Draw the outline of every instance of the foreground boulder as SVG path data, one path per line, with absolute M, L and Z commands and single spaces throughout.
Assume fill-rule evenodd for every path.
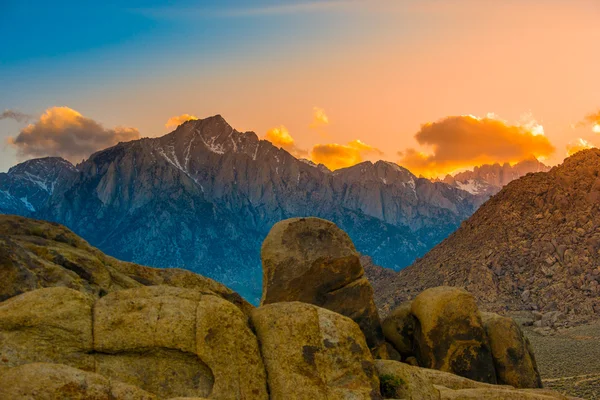
M 198 291 L 166 286 L 151 286 L 112 292 L 94 303 L 92 297 L 73 290 L 59 287 L 36 290 L 12 298 L 0 304 L 0 365 L 11 367 L 41 361 L 66 364 L 89 371 L 139 387 L 162 398 L 181 396 L 221 399 L 241 398 L 262 400 L 268 398 L 266 384 L 265 372 L 256 337 L 250 328 L 247 316 L 236 306 L 218 296 L 205 295 Z
M 379 381 L 373 363 L 373 359 L 360 329 L 354 321 L 341 315 L 316 306 L 297 302 L 266 305 L 254 310 L 252 314 L 252 318 L 261 346 L 262 353 L 266 368 L 271 399 L 276 400 L 294 399 L 303 400 L 323 399 L 334 400 L 341 399 L 371 400 L 381 398 L 379 394 Z
M 519 389 L 509 386 L 502 386 L 470 380 L 450 373 L 429 369 L 416 367 L 390 360 L 374 360 L 378 372 L 381 384 L 381 392 L 384 398 L 389 399 L 424 400 L 428 399 L 455 400 L 560 400 L 567 400 L 567 397 L 555 392 L 541 389 Z
M 415 359 L 417 365 L 448 372 L 484 382 L 504 384 L 519 388 L 541 388 L 542 384 L 531 346 L 516 322 L 510 318 L 491 313 L 480 313 L 471 295 L 462 289 L 449 287 L 440 287 L 427 290 L 417 296 L 413 302 L 406 302 L 397 307 L 382 323 L 385 338 L 402 356 L 402 360 L 408 363 Z M 471 387 L 459 387 L 466 390 Z
M 98 400 L 102 399 L 129 400 L 157 400 L 156 396 L 137 387 L 107 378 L 99 374 L 88 372 L 61 364 L 32 363 L 0 371 L 0 398 L 8 400 L 19 399 L 51 400 L 62 399 L 81 399 Z
M 0 303 L 0 366 L 13 367 L 29 362 L 63 363 L 86 370 L 94 370 L 94 360 L 91 353 L 93 349 L 92 316 L 93 297 L 70 289 L 58 287 L 40 289 L 17 296 Z
M 449 287 L 438 287 L 424 291 L 413 300 L 411 307 L 411 311 L 418 321 L 415 332 L 416 356 L 420 366 L 453 373 L 473 380 L 491 383 L 497 382 L 492 355 L 484 327 L 474 298 L 464 289 Z
M 517 323 L 512 319 L 492 313 L 482 313 L 483 323 L 488 336 L 498 380 L 498 383 L 507 384 L 515 387 L 524 388 L 542 388 L 542 383 L 532 349 L 528 339 L 524 335 Z
M 261 304 L 296 301 L 314 304 L 346 316 L 357 322 L 364 334 L 370 349 L 377 355 L 385 356 L 385 346 L 378 313 L 373 298 L 373 291 L 364 274 L 359 255 L 347 234 L 331 222 L 317 218 L 293 218 L 275 224 L 263 243 L 261 253 L 263 268 L 263 295 Z

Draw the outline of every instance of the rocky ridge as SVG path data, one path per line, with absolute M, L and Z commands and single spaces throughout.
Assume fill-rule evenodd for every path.
M 390 278 L 382 280 L 376 267 L 370 269 L 378 305 L 384 314 L 404 301 L 412 298 L 426 288 L 443 285 L 465 287 L 484 309 L 501 312 L 525 310 L 540 312 L 537 327 L 561 326 L 565 321 L 582 322 L 596 318 L 600 313 L 600 203 L 600 149 L 591 149 L 577 153 L 546 173 L 530 174 L 512 182 L 486 203 L 454 233 L 411 266 Z
M 221 285 L 202 277 L 194 278 L 192 273 L 179 280 L 150 282 L 163 276 L 161 271 L 117 261 L 103 255 L 61 226 L 15 217 L 0 217 L 4 233 L 5 245 L 32 257 L 2 258 L 3 265 L 22 272 L 13 274 L 12 286 L 18 289 L 21 281 L 24 286 L 0 303 L 0 397 L 8 399 L 44 399 L 65 398 L 92 399 L 273 399 L 461 399 L 568 399 L 558 393 L 547 390 L 518 388 L 481 382 L 439 370 L 419 368 L 399 361 L 374 359 L 359 323 L 330 309 L 288 299 L 281 295 L 278 301 L 255 308 L 242 301 Z M 309 242 L 324 247 L 331 246 L 331 254 L 318 262 L 296 258 L 286 267 L 301 270 L 319 265 L 338 265 L 349 260 L 338 228 L 323 220 L 312 220 L 308 230 L 300 224 L 297 231 L 288 223 L 289 235 L 314 236 Z M 452 308 L 434 308 L 440 318 L 436 323 L 450 334 L 464 329 L 447 318 Z M 464 372 L 477 373 L 464 360 L 472 355 L 468 348 L 464 353 L 452 351 L 445 356 L 457 361 Z M 490 335 L 481 337 L 481 344 L 494 354 L 510 354 Z M 59 254 L 85 269 L 88 262 L 98 261 L 89 275 L 69 264 L 52 262 Z M 439 292 L 423 292 L 425 302 L 440 301 Z M 507 370 L 526 365 L 513 357 L 516 364 L 506 364 Z M 497 369 L 498 360 L 488 359 L 487 368 Z M 38 279 L 32 287 L 26 270 L 36 275 Z M 322 235 L 337 237 L 337 241 L 318 241 Z M 483 373 L 476 378 L 484 381 L 493 378 Z M 292 286 L 284 284 L 284 292 L 291 292 Z M 459 289 L 442 289 L 442 293 Z

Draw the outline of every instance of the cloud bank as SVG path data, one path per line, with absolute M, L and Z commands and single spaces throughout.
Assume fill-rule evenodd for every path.
M 299 158 L 303 158 L 307 157 L 308 153 L 306 150 L 301 149 L 297 147 L 293 138 L 290 134 L 288 130 L 284 125 L 280 125 L 271 129 L 265 134 L 264 139 L 269 140 L 274 146 L 282 148 L 287 151 L 295 157 Z
M 432 150 L 432 154 L 425 154 L 412 148 L 400 153 L 399 163 L 416 174 L 428 177 L 437 177 L 460 169 L 488 163 L 520 161 L 532 155 L 536 157 L 547 157 L 553 153 L 555 148 L 543 134 L 543 127 L 531 119 L 518 125 L 511 125 L 491 114 L 484 118 L 479 118 L 471 115 L 446 117 L 436 122 L 423 124 L 415 136 L 418 143 L 423 146 L 429 146 Z
M 196 116 L 188 114 L 180 114 L 182 115 L 170 117 L 165 124 L 166 129 L 174 129 L 176 128 L 183 123 L 190 120 L 195 120 L 199 119 Z
M 334 170 L 351 166 L 364 161 L 364 157 L 370 155 L 380 155 L 384 154 L 380 150 L 365 143 L 359 140 L 354 140 L 346 145 L 342 145 L 334 143 L 330 144 L 319 144 L 313 147 L 311 154 L 312 161 L 318 164 L 320 163 L 326 165 L 329 169 Z
M 140 133 L 136 128 L 124 127 L 116 127 L 112 129 L 106 129 L 99 123 L 82 115 L 78 112 L 68 107 L 53 107 L 48 109 L 40 116 L 39 120 L 23 128 L 17 136 L 8 138 L 8 142 L 17 149 L 18 157 L 27 158 L 49 156 L 59 156 L 73 162 L 78 162 L 97 151 L 114 145 L 121 142 L 139 139 Z

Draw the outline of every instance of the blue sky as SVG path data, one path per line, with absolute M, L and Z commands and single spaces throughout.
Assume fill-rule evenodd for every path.
M 562 161 L 567 143 L 583 138 L 589 143 L 600 142 L 590 129 L 576 124 L 600 107 L 599 54 L 595 50 L 600 39 L 600 4 L 595 0 L 412 0 L 164 1 L 64 1 L 0 0 L 0 110 L 17 110 L 32 116 L 31 124 L 51 107 L 69 107 L 109 129 L 119 126 L 137 128 L 143 137 L 166 134 L 165 121 L 184 112 L 201 118 L 220 113 L 238 130 L 254 130 L 261 136 L 274 127 L 285 126 L 300 147 L 308 151 L 318 144 L 344 145 L 358 139 L 384 151 L 384 159 L 399 161 L 399 152 L 411 147 L 429 154 L 436 150 L 417 143 L 415 136 L 422 124 L 456 115 L 494 113 L 513 124 L 529 115 L 545 127 L 545 132 L 557 149 L 551 163 Z M 6 141 L 18 135 L 25 123 L 0 118 L 0 172 L 28 157 Z M 326 110 L 330 123 L 318 131 L 310 128 L 314 108 Z

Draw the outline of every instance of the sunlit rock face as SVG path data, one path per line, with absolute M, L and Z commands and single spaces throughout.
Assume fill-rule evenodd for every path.
M 378 265 L 396 269 L 404 268 L 456 229 L 461 222 L 474 212 L 479 197 L 449 185 L 419 178 L 396 164 L 384 162 L 367 162 L 332 172 L 325 167 L 300 160 L 251 132 L 237 132 L 220 115 L 186 122 L 168 135 L 123 143 L 96 153 L 75 168 L 69 164 L 63 173 L 58 175 L 54 190 L 31 209 L 13 191 L 0 192 L 0 211 L 35 217 L 63 223 L 97 247 L 118 258 L 152 266 L 186 268 L 218 280 L 232 287 L 252 301 L 259 302 L 261 287 L 260 245 L 272 226 L 279 220 L 293 217 L 314 216 L 331 220 L 348 233 L 359 252 L 370 255 Z

